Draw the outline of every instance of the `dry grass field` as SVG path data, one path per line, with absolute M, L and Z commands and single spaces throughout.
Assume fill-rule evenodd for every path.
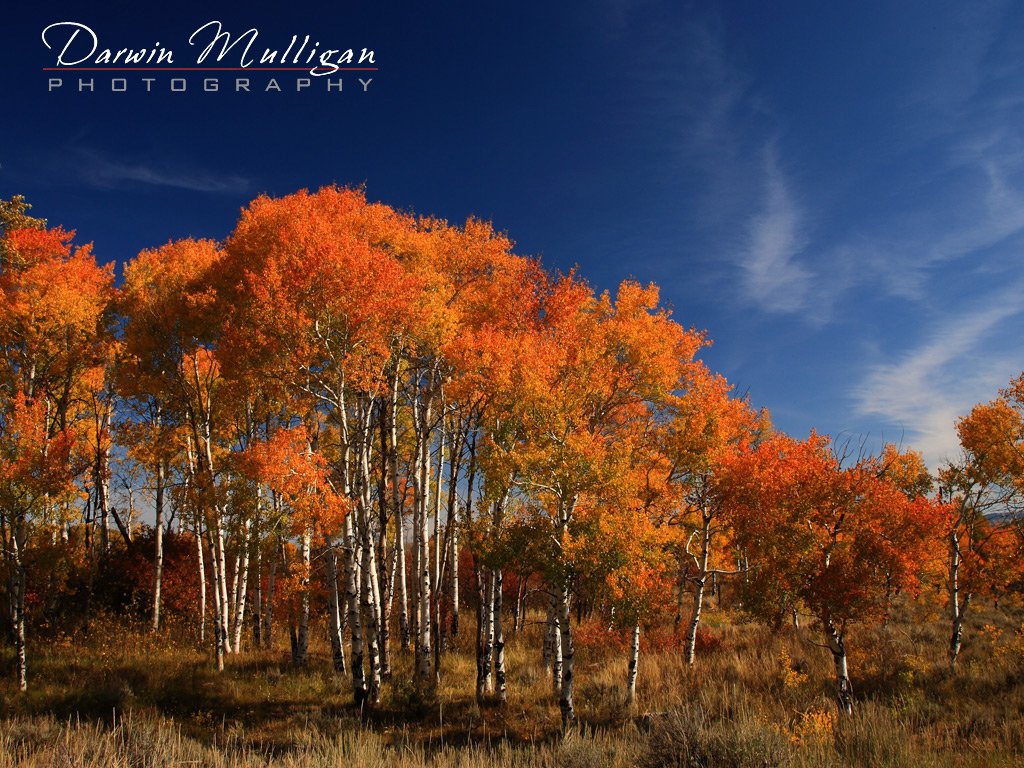
M 943 654 L 945 631 L 941 616 L 931 607 L 910 602 L 886 628 L 856 631 L 849 642 L 857 708 L 851 718 L 837 718 L 831 695 L 831 661 L 812 629 L 787 627 L 776 634 L 729 611 L 709 611 L 697 665 L 688 669 L 668 639 L 655 637 L 641 658 L 637 704 L 631 708 L 624 703 L 625 657 L 622 639 L 590 624 L 580 627 L 578 655 L 578 728 L 562 735 L 558 708 L 540 662 L 540 629 L 535 623 L 508 639 L 509 701 L 504 707 L 477 704 L 472 693 L 475 665 L 468 632 L 446 653 L 437 692 L 423 698 L 408 683 L 411 659 L 401 653 L 381 706 L 370 712 L 353 709 L 349 681 L 332 675 L 326 643 L 316 644 L 309 669 L 292 669 L 287 650 L 250 651 L 231 658 L 220 677 L 184 629 L 153 635 L 107 618 L 88 635 L 34 644 L 30 692 L 19 695 L 10 680 L 13 661 L 6 648 L 0 692 L 0 767 L 25 766 L 371 766 L 708 766 L 1010 766 L 1024 762 L 1024 639 L 1019 608 L 978 606 L 958 671 L 949 673 Z

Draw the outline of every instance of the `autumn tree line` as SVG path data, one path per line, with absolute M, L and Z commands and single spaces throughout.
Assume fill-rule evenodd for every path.
M 655 288 L 628 281 L 599 295 L 576 273 L 556 274 L 513 252 L 510 239 L 476 218 L 458 226 L 367 201 L 361 189 L 330 187 L 251 202 L 225 241 L 183 239 L 139 253 L 116 278 L 73 233 L 30 216 L 23 197 L 0 202 L 0 532 L 4 596 L 3 635 L 13 647 L 19 689 L 28 688 L 27 619 L 38 548 L 82 547 L 89 563 L 103 563 L 118 536 L 131 543 L 134 516 L 152 519 L 149 624 L 160 630 L 166 536 L 190 542 L 198 569 L 194 622 L 218 669 L 249 642 L 270 645 L 277 591 L 291 589 L 290 639 L 294 664 L 307 665 L 311 618 L 324 605 L 334 670 L 350 677 L 357 705 L 378 705 L 396 653 L 413 653 L 414 684 L 426 695 L 436 684 L 450 637 L 475 632 L 478 699 L 507 700 L 506 623 L 521 624 L 528 591 L 544 623 L 542 657 L 566 725 L 574 720 L 574 629 L 581 606 L 631 635 L 626 696 L 634 697 L 642 631 L 672 606 L 682 627 L 680 652 L 693 664 L 705 595 L 715 583 L 729 579 L 748 614 L 775 625 L 809 614 L 834 660 L 837 704 L 846 713 L 854 702 L 845 649 L 851 624 L 886 621 L 893 601 L 941 592 L 949 620 L 948 660 L 955 666 L 971 601 L 1021 590 L 1021 529 L 1013 517 L 1024 487 L 1024 376 L 958 422 L 963 455 L 932 478 L 918 453 L 887 445 L 876 456 L 837 445 L 821 435 L 790 438 L 697 358 L 707 337 L 674 321 Z M 514 605 L 505 605 L 507 574 L 516 574 Z

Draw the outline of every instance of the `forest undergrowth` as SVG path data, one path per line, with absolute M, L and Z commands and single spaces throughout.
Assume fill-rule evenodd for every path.
M 0 768 L 11 766 L 402 766 L 735 766 L 1017 766 L 1024 757 L 1024 639 L 1018 607 L 978 607 L 958 669 L 950 673 L 944 656 L 945 624 L 933 606 L 906 601 L 886 626 L 854 631 L 848 644 L 856 704 L 852 717 L 837 716 L 831 677 L 831 659 L 811 628 L 787 626 L 774 632 L 726 609 L 708 611 L 695 666 L 687 667 L 675 636 L 664 631 L 645 635 L 635 705 L 625 704 L 627 638 L 586 619 L 578 626 L 578 723 L 563 734 L 558 705 L 540 659 L 540 615 L 508 640 L 509 699 L 505 706 L 474 700 L 475 667 L 471 634 L 467 630 L 445 651 L 437 690 L 424 694 L 411 687 L 411 654 L 396 653 L 394 673 L 379 707 L 355 709 L 349 677 L 333 675 L 325 631 L 315 633 L 308 669 L 294 669 L 284 636 L 272 650 L 249 650 L 231 657 L 220 674 L 186 629 L 171 626 L 156 634 L 112 617 L 97 619 L 86 632 L 36 644 L 33 685 L 23 694 L 11 683 L 12 655 L 4 648 L 0 704 Z

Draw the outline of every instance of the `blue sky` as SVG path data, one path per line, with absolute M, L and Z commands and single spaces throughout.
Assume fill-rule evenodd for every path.
M 1024 133 L 1024 7 L 1011 3 L 699 3 L 622 0 L 559 4 L 485 1 L 471 4 L 333 3 L 286 6 L 175 3 L 164 11 L 139 11 L 135 3 L 59 4 L 8 11 L 0 35 L 0 197 L 22 192 L 49 221 L 75 228 L 103 260 L 122 262 L 144 248 L 186 235 L 224 237 L 249 198 L 331 183 L 365 183 L 370 198 L 459 221 L 472 213 L 489 219 L 552 268 L 578 268 L 600 289 L 627 277 L 657 281 L 680 322 L 707 330 L 714 343 L 704 358 L 772 414 L 778 426 L 798 436 L 812 429 L 871 445 L 884 438 L 920 448 L 933 467 L 956 452 L 953 421 L 1024 368 Z M 190 32 L 213 18 L 235 33 L 257 27 L 260 46 L 284 47 L 292 34 L 310 34 L 335 47 L 374 48 L 379 69 L 365 94 L 348 72 L 341 95 L 316 88 L 294 93 L 295 73 L 281 74 L 283 93 L 201 93 L 195 74 L 185 94 L 170 94 L 165 73 L 146 94 L 132 73 L 127 94 L 110 93 L 110 74 L 96 73 L 96 92 L 78 93 L 70 72 L 60 92 L 45 91 L 56 53 L 43 47 L 39 33 L 54 21 L 78 20 L 96 31 L 102 47 L 145 47 L 158 40 L 188 64 Z

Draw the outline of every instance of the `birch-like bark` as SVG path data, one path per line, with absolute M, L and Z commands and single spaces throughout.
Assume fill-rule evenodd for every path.
M 522 592 L 518 602 L 520 606 L 518 624 L 516 632 L 522 632 L 525 627 L 527 612 L 527 600 L 530 594 L 529 583 L 529 575 L 522 576 Z
M 192 384 L 198 400 L 190 405 L 188 414 L 191 431 L 186 449 L 190 473 L 201 495 L 201 513 L 209 517 L 205 523 L 211 558 L 211 574 L 213 578 L 215 615 L 215 640 L 217 644 L 217 669 L 223 670 L 223 654 L 232 652 L 228 630 L 230 620 L 227 584 L 227 567 L 225 545 L 224 513 L 215 499 L 210 497 L 215 488 L 216 476 L 212 442 L 212 403 L 209 389 L 200 380 L 200 365 L 198 359 L 193 359 L 193 374 L 195 378 Z M 191 444 L 192 439 L 196 442 L 194 453 Z
M 235 617 L 240 584 L 239 583 L 241 572 L 241 562 L 242 554 L 241 550 L 237 550 L 235 554 L 233 565 L 231 572 L 233 574 L 228 591 L 229 600 L 228 604 L 228 614 L 229 620 L 227 624 L 229 641 L 229 646 L 233 651 L 234 647 L 233 641 L 235 634 Z
M 418 396 L 414 401 L 414 420 L 418 426 L 416 433 L 418 456 L 415 477 L 415 491 L 417 512 L 416 529 L 417 566 L 418 572 L 417 613 L 416 679 L 421 686 L 429 683 L 431 679 L 431 622 L 430 609 L 432 594 L 431 571 L 427 521 L 429 508 L 431 468 L 430 439 L 431 401 L 429 386 L 420 404 Z
M 832 653 L 835 671 L 837 702 L 840 714 L 852 714 L 852 688 L 848 674 L 847 663 L 847 658 L 843 635 L 829 619 L 824 624 L 829 649 Z
M 493 583 L 492 587 L 493 601 L 492 619 L 494 642 L 493 654 L 494 658 L 494 674 L 497 699 L 500 704 L 505 704 L 507 700 L 507 692 L 505 658 L 505 644 L 502 619 L 503 598 L 502 600 L 503 584 L 502 570 L 498 568 L 493 571 Z
M 107 470 L 109 458 L 109 447 L 102 446 L 102 435 L 109 427 L 110 414 L 112 409 L 112 400 L 108 400 L 101 409 L 98 402 L 95 417 L 96 438 L 97 440 L 93 479 L 96 498 L 96 511 L 99 517 L 101 526 L 101 551 L 104 555 L 109 551 L 110 539 L 109 483 Z
M 246 520 L 244 527 L 245 535 L 242 545 L 242 551 L 240 567 L 240 574 L 236 572 L 237 589 L 235 598 L 234 631 L 232 646 L 235 652 L 239 652 L 241 647 L 241 638 L 244 626 L 249 576 L 251 520 Z
M 380 585 L 379 616 L 380 671 L 382 682 L 391 678 L 391 618 L 393 606 L 394 574 L 394 553 L 388 551 L 388 522 L 390 517 L 387 487 L 388 472 L 387 468 L 388 450 L 385 420 L 382 416 L 386 407 L 382 401 L 377 402 L 380 442 L 380 470 L 376 477 L 377 487 L 379 518 L 377 529 L 377 560 Z
M 194 530 L 197 552 L 197 559 L 199 582 L 199 604 L 198 608 L 199 618 L 199 638 L 201 644 L 205 642 L 206 610 L 206 579 L 204 559 L 203 536 L 202 526 L 200 518 L 197 516 L 195 523 Z
M 369 673 L 369 681 L 367 693 L 367 699 L 370 704 L 379 704 L 381 696 L 381 672 L 379 650 L 379 614 L 374 593 L 376 586 L 376 571 L 374 563 L 372 539 L 368 536 L 369 542 L 365 542 L 362 551 L 362 603 L 365 620 L 365 642 Z
M 379 574 L 374 535 L 371 518 L 372 504 L 372 474 L 370 465 L 372 404 L 367 397 L 360 397 L 358 403 L 359 443 L 357 453 L 359 464 L 358 486 L 359 494 L 358 512 L 359 516 L 359 531 L 362 548 L 361 593 L 365 620 L 364 631 L 369 672 L 368 699 L 370 704 L 379 704 L 381 696 L 381 672 L 379 639 L 381 619 Z
M 492 666 L 493 644 L 493 579 L 487 569 L 478 566 L 477 573 L 478 596 L 477 625 L 477 669 L 476 696 L 478 703 L 482 703 L 493 686 Z
M 561 682 L 559 704 L 562 717 L 563 728 L 569 728 L 575 721 L 574 698 L 574 648 L 570 620 L 570 603 L 571 593 L 569 580 L 564 580 L 556 592 L 558 604 L 559 629 L 561 644 Z M 566 533 L 573 514 L 576 501 L 574 496 L 568 503 L 561 502 L 558 512 L 558 541 L 560 546 L 564 545 Z
M 155 519 L 154 526 L 155 548 L 155 557 L 154 594 L 151 621 L 151 629 L 154 633 L 159 630 L 164 556 L 163 536 L 164 532 L 164 463 L 162 459 L 157 459 L 155 469 Z
M 391 654 L 391 628 L 394 606 L 395 584 L 397 570 L 396 565 L 397 561 L 396 550 L 392 550 L 387 558 L 386 577 L 386 599 L 382 595 L 383 605 L 381 606 L 382 614 L 381 628 L 382 632 L 381 651 L 381 674 L 384 681 L 390 680 L 392 675 Z
M 640 625 L 636 624 L 633 629 L 628 666 L 626 692 L 626 703 L 631 706 L 635 703 L 636 695 L 636 683 L 638 671 L 638 664 L 640 645 Z
M 351 667 L 355 705 L 362 706 L 366 700 L 366 687 L 364 673 L 364 659 L 362 625 L 360 613 L 358 579 L 359 548 L 354 529 L 353 514 L 348 514 L 345 520 L 345 539 L 346 543 L 345 570 L 346 591 L 351 639 Z
M 396 530 L 395 539 L 399 611 L 399 625 L 401 649 L 407 651 L 411 641 L 409 618 L 409 608 L 407 575 L 404 506 L 399 473 L 397 421 L 399 368 L 396 364 L 388 413 L 388 424 L 390 435 L 389 455 L 390 461 L 392 501 L 394 510 Z
M 453 638 L 458 636 L 459 624 L 459 602 L 460 598 L 459 591 L 459 527 L 456 515 L 448 522 L 452 529 L 450 540 L 449 566 L 450 572 L 450 589 L 451 633 Z
M 215 538 L 213 542 L 217 568 L 214 569 L 215 584 L 218 594 L 218 601 L 217 605 L 219 613 L 220 639 L 224 654 L 232 653 L 233 649 L 230 643 L 231 639 L 228 631 L 230 618 L 227 585 L 227 569 L 226 534 L 223 524 L 223 518 L 219 510 L 215 510 Z M 218 668 L 223 669 L 223 659 L 221 664 Z
M 561 681 L 561 663 L 560 652 L 558 655 L 556 668 L 556 644 L 560 645 L 560 634 L 558 628 L 557 600 L 552 592 L 547 608 L 543 646 L 543 664 L 546 676 L 552 683 L 553 690 L 556 695 L 560 689 Z
M 295 659 L 296 666 L 303 668 L 307 667 L 309 662 L 308 646 L 309 638 L 310 598 L 311 545 L 312 533 L 307 527 L 300 538 L 299 554 L 300 558 L 300 592 L 301 596 Z
M 691 665 L 695 663 L 696 640 L 698 627 L 702 611 L 705 587 L 707 579 L 711 537 L 711 516 L 705 511 L 702 515 L 702 527 L 699 534 L 701 543 L 700 554 L 696 557 L 697 573 L 695 581 L 692 609 L 685 644 L 685 657 L 687 664 Z
M 224 662 L 226 639 L 226 628 L 223 623 L 224 615 L 222 608 L 222 593 L 220 588 L 221 578 L 219 571 L 220 562 L 212 529 L 206 528 L 208 543 L 211 552 L 210 562 L 213 585 L 214 631 L 214 646 L 217 671 L 224 671 Z
M 431 623 L 431 634 L 433 646 L 435 676 L 440 679 L 440 664 L 441 642 L 440 636 L 441 582 L 441 523 L 442 495 L 441 491 L 445 458 L 445 438 L 444 407 L 442 402 L 442 414 L 439 427 L 437 467 L 436 476 L 433 533 L 433 545 L 431 557 L 431 582 L 432 588 L 430 605 Z
M 551 626 L 552 636 L 552 670 L 551 675 L 554 693 L 557 696 L 561 690 L 563 667 L 560 621 L 558 614 L 556 605 L 553 614 L 553 618 Z
M 11 524 L 11 543 L 12 553 L 9 583 L 12 602 L 15 645 L 16 671 L 19 691 L 23 692 L 27 691 L 27 641 L 25 607 L 25 597 L 27 581 L 27 572 L 25 567 L 23 550 L 25 537 L 22 531 L 24 523 L 16 517 Z
M 216 667 L 219 672 L 224 670 L 224 655 L 230 651 L 230 639 L 228 635 L 228 600 L 226 580 L 226 556 L 224 542 L 223 518 L 216 504 L 211 504 L 207 498 L 200 503 L 210 505 L 196 513 L 201 517 L 208 515 L 213 519 L 203 521 L 210 554 L 210 562 L 214 601 L 214 636 Z M 202 432 L 205 436 L 205 443 L 200 437 L 200 427 L 193 418 L 193 431 L 198 449 L 194 454 L 191 447 L 191 438 L 188 438 L 186 450 L 191 478 L 205 494 L 210 492 L 213 484 L 212 453 L 208 421 L 203 425 Z M 200 444 L 203 450 L 200 454 Z
M 399 635 L 400 647 L 402 651 L 408 651 L 411 644 L 411 633 L 409 615 L 409 603 L 404 510 L 403 511 L 400 499 L 396 503 L 396 529 L 395 536 L 396 558 L 396 575 L 399 621 Z
M 955 530 L 949 533 L 950 548 L 949 552 L 948 585 L 950 618 L 951 622 L 951 634 L 947 650 L 948 662 L 951 670 L 955 669 L 961 648 L 963 627 L 966 614 L 972 599 L 972 593 L 961 595 L 959 580 L 962 561 L 960 543 Z
M 559 705 L 562 717 L 563 728 L 569 728 L 575 721 L 574 698 L 574 647 L 570 621 L 570 585 L 566 583 L 561 586 L 559 593 L 559 622 L 561 662 L 562 669 Z
M 338 584 L 337 553 L 333 543 L 329 543 L 326 555 L 326 571 L 328 582 L 329 631 L 329 638 L 332 651 L 332 663 L 335 672 L 340 675 L 347 673 L 342 632 L 341 611 Z

